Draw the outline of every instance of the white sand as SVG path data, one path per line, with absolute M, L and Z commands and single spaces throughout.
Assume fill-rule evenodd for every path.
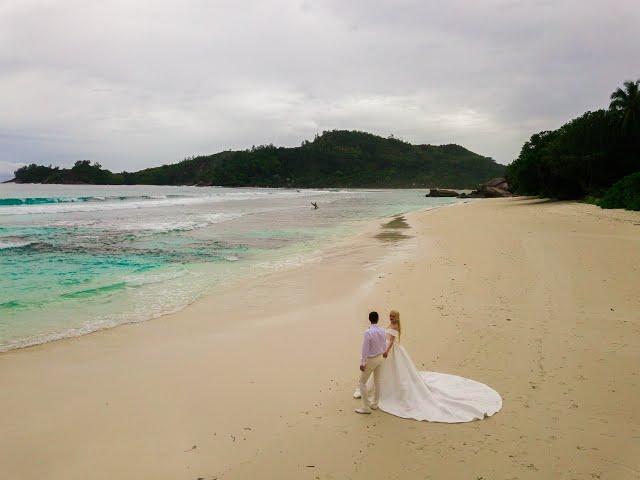
M 159 319 L 0 355 L 0 471 L 6 479 L 225 479 L 248 478 L 321 479 L 367 478 L 386 479 L 512 478 L 640 479 L 640 213 L 601 210 L 590 205 L 513 199 L 480 201 L 408 215 L 409 230 L 387 230 L 412 237 L 395 241 L 375 238 L 380 225 L 328 249 L 319 262 L 228 287 L 226 294 L 210 295 L 179 313 Z M 404 342 L 417 364 L 425 369 L 462 375 L 487 383 L 503 395 L 504 409 L 489 420 L 457 425 L 437 424 L 404 420 L 379 412 L 363 417 L 352 412 L 358 403 L 350 397 L 357 377 L 360 335 L 372 307 L 385 315 L 391 307 L 401 310 Z

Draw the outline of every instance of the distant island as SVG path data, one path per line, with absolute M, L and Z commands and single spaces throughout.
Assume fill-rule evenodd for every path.
M 312 141 L 304 141 L 301 146 L 288 148 L 266 145 L 240 151 L 225 151 L 211 155 L 188 158 L 180 162 L 131 172 L 114 173 L 88 160 L 80 160 L 70 169 L 32 164 L 16 170 L 13 183 L 110 184 L 185 185 L 243 187 L 384 187 L 388 188 L 433 187 L 447 187 L 457 189 L 473 188 L 485 181 L 504 174 L 505 168 L 490 158 L 474 153 L 459 145 L 414 145 L 393 137 L 385 138 L 361 131 L 332 130 L 324 132 Z

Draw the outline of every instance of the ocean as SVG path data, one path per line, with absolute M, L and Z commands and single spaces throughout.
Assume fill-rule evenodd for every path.
M 0 186 L 0 351 L 76 336 L 125 323 L 139 322 L 179 310 L 226 281 L 245 275 L 255 275 L 304 262 L 331 239 L 355 233 L 359 222 L 456 202 L 449 198 L 426 198 L 421 190 L 325 190 L 144 186 L 26 185 L 4 184 Z M 317 202 L 319 209 L 314 209 L 310 202 Z

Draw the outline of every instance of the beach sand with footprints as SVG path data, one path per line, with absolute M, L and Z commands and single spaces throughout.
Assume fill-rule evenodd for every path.
M 195 479 L 279 478 L 284 479 L 442 479 L 636 478 L 640 477 L 640 214 L 605 210 L 586 204 L 514 198 L 476 201 L 374 222 L 356 236 L 327 247 L 315 262 L 228 286 L 224 293 L 203 298 L 182 311 L 159 319 L 0 354 L 1 466 L 5 479 L 129 478 Z M 487 420 L 455 425 L 408 421 L 378 411 L 368 417 L 352 413 L 357 402 L 350 397 L 357 380 L 361 334 L 371 309 L 379 310 L 384 320 L 392 307 L 402 312 L 404 344 L 420 369 L 458 374 L 488 384 L 503 396 L 504 408 Z

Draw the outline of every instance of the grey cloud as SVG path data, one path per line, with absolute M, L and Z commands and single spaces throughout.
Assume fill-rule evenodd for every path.
M 385 135 L 392 133 L 415 143 L 458 143 L 506 164 L 512 160 L 532 132 L 556 127 L 578 113 L 606 105 L 608 93 L 624 80 L 639 76 L 634 60 L 640 56 L 636 33 L 640 12 L 636 1 L 593 2 L 563 1 L 470 1 L 433 2 L 415 1 L 247 1 L 156 1 L 112 2 L 6 0 L 0 4 L 0 157 L 14 163 L 39 162 L 67 165 L 80 158 L 91 158 L 114 170 L 133 169 L 177 160 L 185 156 L 265 143 L 294 145 L 327 128 L 355 128 Z

